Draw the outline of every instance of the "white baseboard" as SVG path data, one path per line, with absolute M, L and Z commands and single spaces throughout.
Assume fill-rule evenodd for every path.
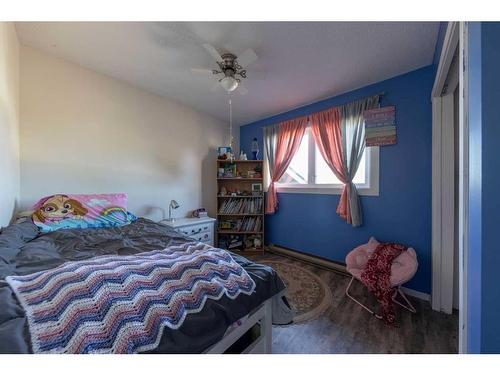
M 348 276 L 349 274 L 346 269 L 346 266 L 338 263 L 321 258 L 316 257 L 300 252 L 284 248 L 280 246 L 273 244 L 269 244 L 268 248 L 273 252 L 283 255 L 295 258 L 301 260 L 323 267 L 345 274 Z M 402 287 L 402 289 L 407 295 L 426 301 L 430 302 L 431 299 L 430 294 L 425 293 L 408 288 Z
M 431 297 L 430 294 L 425 293 L 411 289 L 405 287 L 401 287 L 401 288 L 403 291 L 405 293 L 410 296 L 429 302 L 431 301 Z

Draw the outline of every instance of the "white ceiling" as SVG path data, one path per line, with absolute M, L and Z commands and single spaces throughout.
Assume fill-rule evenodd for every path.
M 245 96 L 233 95 L 233 116 L 235 123 L 241 125 L 309 103 L 392 77 L 428 65 L 432 63 L 439 24 L 432 22 L 325 22 L 321 23 L 301 22 L 195 22 L 183 23 L 161 22 L 148 23 L 128 22 L 20 22 L 15 25 L 22 44 L 41 49 L 91 69 L 128 82 L 149 91 L 175 100 L 223 120 L 228 120 L 227 95 L 222 90 L 216 93 L 209 91 L 215 81 L 215 77 L 194 75 L 190 71 L 191 66 L 216 68 L 213 59 L 201 45 L 205 42 L 213 44 L 220 52 L 229 51 L 238 54 L 248 48 L 254 48 L 260 59 L 248 68 L 248 78 L 243 82 L 250 92 Z M 252 71 L 266 74 L 264 79 L 252 78 Z

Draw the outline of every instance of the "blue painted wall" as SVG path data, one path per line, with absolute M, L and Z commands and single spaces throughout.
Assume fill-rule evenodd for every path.
M 381 147 L 380 154 L 380 195 L 376 197 L 361 196 L 365 224 L 359 228 L 354 228 L 344 222 L 335 212 L 340 195 L 278 193 L 279 211 L 274 215 L 266 215 L 266 242 L 280 245 L 336 261 L 344 262 L 346 254 L 356 246 L 367 241 L 372 235 L 381 241 L 395 241 L 414 247 L 418 253 L 420 266 L 416 275 L 406 286 L 429 294 L 431 290 L 431 186 L 432 122 L 431 91 L 434 79 L 434 66 L 430 66 L 344 94 L 240 127 L 240 148 L 250 155 L 251 140 L 256 136 L 262 149 L 263 126 L 272 124 L 347 103 L 383 91 L 387 92 L 381 102 L 381 106 L 396 105 L 398 145 Z
M 497 107 L 500 102 L 500 48 L 500 23 L 483 23 L 471 22 L 469 26 L 469 120 L 470 133 L 469 144 L 470 149 L 469 224 L 469 250 L 467 282 L 468 286 L 468 350 L 472 353 L 500 353 L 500 293 L 498 287 L 500 283 L 500 249 L 498 245 L 498 228 L 500 221 L 500 198 L 497 194 L 500 190 L 500 157 L 498 151 L 498 144 L 500 137 L 500 114 Z

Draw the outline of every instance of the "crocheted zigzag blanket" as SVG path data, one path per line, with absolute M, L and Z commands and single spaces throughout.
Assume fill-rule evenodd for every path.
M 224 295 L 234 300 L 240 293 L 249 295 L 254 291 L 255 283 L 245 270 L 225 251 L 205 244 L 192 242 L 160 250 L 128 256 L 102 256 L 83 261 L 68 262 L 56 268 L 22 276 L 10 276 L 6 279 L 22 305 L 27 316 L 34 353 L 135 353 L 155 349 L 159 344 L 164 328 L 177 329 L 181 326 L 187 314 L 195 313 L 202 310 L 207 299 L 220 299 Z

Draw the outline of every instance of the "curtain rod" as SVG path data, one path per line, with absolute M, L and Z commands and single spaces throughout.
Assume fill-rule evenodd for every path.
M 351 102 L 346 103 L 341 105 L 337 105 L 318 111 L 306 115 L 294 117 L 292 118 L 298 118 L 305 117 L 308 119 L 310 118 L 308 117 L 315 113 L 319 113 L 337 107 L 341 107 L 341 106 L 365 99 L 375 96 L 384 96 L 386 95 L 386 91 L 381 91 L 381 92 L 363 97 L 360 98 Z M 262 126 L 262 128 L 269 126 L 275 125 L 284 121 L 282 121 L 279 122 L 270 124 Z M 285 121 L 289 121 L 287 120 L 283 120 Z M 280 114 L 276 115 L 277 116 Z

